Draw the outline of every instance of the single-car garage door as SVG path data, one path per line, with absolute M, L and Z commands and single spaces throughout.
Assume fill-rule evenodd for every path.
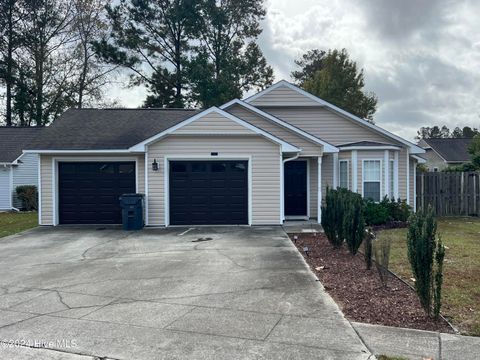
M 170 221 L 171 225 L 231 224 L 248 224 L 248 161 L 222 161 L 170 161 L 170 168 L 169 193 L 170 199 L 169 203 L 170 209 Z
M 58 201 L 59 211 L 59 224 L 121 224 L 121 209 L 119 205 L 119 196 L 125 193 L 134 193 L 136 189 L 135 162 L 59 162 L 58 167 L 58 183 L 59 197 Z

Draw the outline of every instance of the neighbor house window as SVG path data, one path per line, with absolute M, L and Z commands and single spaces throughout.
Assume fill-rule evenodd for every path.
M 363 160 L 363 196 L 378 202 L 381 200 L 381 160 Z
M 347 189 L 349 189 L 349 164 L 348 160 L 340 160 L 339 163 L 339 187 Z
M 394 167 L 395 163 L 394 160 L 390 160 L 389 173 L 389 195 L 391 199 L 394 199 L 395 197 L 395 190 L 394 186 L 395 182 L 394 175 Z

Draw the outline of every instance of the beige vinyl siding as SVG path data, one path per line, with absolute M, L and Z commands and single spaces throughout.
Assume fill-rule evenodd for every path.
M 393 144 L 399 144 L 394 140 L 386 137 L 341 116 L 325 108 L 319 107 L 305 107 L 301 108 L 289 107 L 262 107 L 263 110 L 299 128 L 332 144 L 337 145 L 361 141 L 372 141 Z
M 53 157 L 58 158 L 58 161 L 63 161 L 62 159 L 73 159 L 78 160 L 83 159 L 86 161 L 105 161 L 105 159 L 112 158 L 112 161 L 123 161 L 122 156 L 116 155 L 99 155 L 98 156 L 72 155 L 40 155 L 40 171 L 41 177 L 40 181 L 41 193 L 41 221 L 42 225 L 53 225 L 54 221 L 53 220 L 53 186 L 52 161 Z M 137 170 L 136 168 L 138 178 L 137 187 L 139 193 L 145 193 L 145 159 L 144 154 L 140 155 L 126 155 L 124 161 L 131 161 L 132 158 L 136 158 Z
M 136 168 L 137 174 L 137 192 L 140 193 L 144 194 L 145 192 L 145 158 L 144 154 L 137 156 L 137 170 Z
M 318 106 L 317 102 L 287 87 L 282 86 L 268 92 L 254 100 L 249 103 L 255 106 Z
M 216 112 L 212 112 L 175 131 L 176 134 L 227 134 L 255 134 L 255 132 L 235 122 Z
M 406 149 L 402 149 L 399 153 L 399 158 L 398 165 L 399 167 L 398 172 L 399 180 L 398 185 L 399 197 L 402 199 L 406 199 L 407 179 L 407 151 Z
M 239 105 L 234 105 L 228 109 L 228 112 L 269 133 L 297 147 L 302 149 L 301 155 L 304 156 L 321 155 L 322 151 L 322 146 L 315 143 L 297 134 L 292 131 L 278 125 Z
M 411 158 L 410 159 L 410 204 L 412 207 L 413 209 L 414 205 L 414 199 L 416 195 L 415 192 L 415 184 L 414 184 L 416 179 L 415 178 L 415 169 L 417 162 L 415 159 Z
M 40 181 L 41 193 L 41 225 L 53 225 L 53 194 L 52 189 L 53 185 L 52 183 L 53 179 L 52 174 L 52 156 L 46 155 L 40 155 L 40 173 L 41 177 Z
M 251 155 L 252 161 L 252 190 L 252 225 L 280 224 L 280 146 L 260 136 L 216 136 L 210 137 L 178 136 L 172 135 L 148 146 L 148 163 L 152 162 L 155 157 L 160 165 L 159 171 L 155 172 L 149 167 L 148 172 L 148 225 L 165 225 L 165 202 L 164 185 L 165 157 L 176 157 L 196 159 L 212 159 L 226 157 L 233 159 L 237 157 L 241 159 Z M 211 152 L 218 152 L 218 157 L 210 157 Z

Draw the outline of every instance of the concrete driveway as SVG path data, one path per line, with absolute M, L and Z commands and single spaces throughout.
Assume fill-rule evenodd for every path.
M 0 358 L 39 359 L 88 359 L 94 356 L 118 359 L 274 359 L 368 359 L 369 353 L 353 329 L 307 267 L 302 258 L 280 227 L 243 227 L 149 229 L 139 232 L 125 232 L 118 229 L 64 228 L 41 228 L 0 240 Z M 10 346 L 11 342 L 19 342 L 22 346 Z M 48 349 L 34 349 L 30 347 L 44 347 Z

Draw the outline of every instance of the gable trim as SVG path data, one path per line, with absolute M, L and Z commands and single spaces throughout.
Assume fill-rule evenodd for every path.
M 331 110 L 348 119 L 358 123 L 363 126 L 367 127 L 388 137 L 400 142 L 405 145 L 410 146 L 410 153 L 425 153 L 424 149 L 382 128 L 356 116 L 348 112 L 309 93 L 285 80 L 281 80 L 270 87 L 256 94 L 245 99 L 245 102 L 249 103 L 277 88 L 284 86 L 299 93 L 316 102 L 321 106 Z
M 145 152 L 145 146 L 165 136 L 173 133 L 177 130 L 211 113 L 215 112 L 252 131 L 257 134 L 265 137 L 281 146 L 283 152 L 300 152 L 301 149 L 286 142 L 259 128 L 254 126 L 239 118 L 217 107 L 211 107 L 161 132 L 127 149 L 132 152 Z
M 228 102 L 220 107 L 223 110 L 235 104 L 237 104 L 267 119 L 279 125 L 288 129 L 297 134 L 310 140 L 315 143 L 323 146 L 323 153 L 334 153 L 339 151 L 339 149 L 333 145 L 294 126 L 280 119 L 257 108 L 249 104 L 244 101 L 237 99 L 235 99 Z

